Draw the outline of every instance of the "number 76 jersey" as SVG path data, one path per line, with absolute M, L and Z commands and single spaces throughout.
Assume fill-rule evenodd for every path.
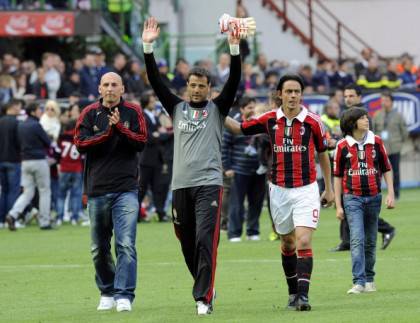
M 305 107 L 301 106 L 301 110 L 299 114 L 291 120 L 286 118 L 281 108 L 267 112 L 257 118 L 246 121 L 241 124 L 242 132 L 246 135 L 251 135 L 261 133 L 267 133 L 270 138 L 272 156 L 271 179 L 272 183 L 279 186 L 289 188 L 294 188 L 308 185 L 312 183 L 316 180 L 316 169 L 315 150 L 319 153 L 327 150 L 327 138 L 321 120 L 319 116 L 308 111 Z
M 78 151 L 74 143 L 74 139 L 73 138 L 74 134 L 74 130 L 70 130 L 62 133 L 59 137 L 58 141 L 58 145 L 61 151 L 60 166 L 60 171 L 62 172 L 75 173 L 79 173 L 83 171 L 83 164 L 82 160 L 81 155 Z

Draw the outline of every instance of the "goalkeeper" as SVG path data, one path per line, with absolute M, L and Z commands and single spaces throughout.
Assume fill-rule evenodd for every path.
M 173 194 L 172 214 L 176 235 L 179 239 L 186 264 L 194 280 L 193 293 L 198 315 L 206 315 L 211 313 L 213 309 L 214 289 L 217 249 L 219 240 L 222 187 L 223 182 L 221 156 L 221 148 L 223 124 L 230 108 L 233 104 L 241 76 L 241 64 L 239 52 L 240 33 L 230 33 L 229 40 L 231 59 L 230 75 L 220 95 L 213 100 L 209 100 L 210 84 L 209 72 L 201 68 L 193 68 L 189 73 L 187 81 L 187 91 L 188 101 L 184 101 L 169 90 L 161 79 L 153 54 L 153 43 L 159 36 L 160 30 L 156 19 L 152 17 L 145 22 L 142 36 L 145 61 L 148 79 L 163 106 L 173 119 L 174 129 L 174 159 L 172 184 Z

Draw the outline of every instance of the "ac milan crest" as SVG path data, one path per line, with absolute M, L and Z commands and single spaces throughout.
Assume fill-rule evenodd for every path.
M 302 125 L 300 129 L 300 134 L 302 137 L 305 133 L 305 127 Z
M 360 160 L 364 160 L 365 158 L 365 151 L 363 150 L 359 150 L 358 153 L 358 157 Z

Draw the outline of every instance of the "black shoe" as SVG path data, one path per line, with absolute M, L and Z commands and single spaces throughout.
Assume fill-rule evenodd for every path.
M 334 248 L 329 251 L 333 252 L 346 251 L 348 251 L 350 250 L 350 246 L 345 244 L 340 244 Z
M 387 248 L 395 236 L 396 232 L 395 228 L 394 230 L 389 233 L 387 233 L 383 234 L 383 241 L 382 248 L 380 249 L 385 250 Z
M 164 216 L 159 218 L 159 222 L 171 222 L 171 218 L 166 215 Z
M 296 294 L 290 294 L 289 297 L 288 302 L 286 308 L 286 309 L 291 310 L 296 310 L 298 302 L 298 295 Z
M 296 309 L 298 311 L 310 311 L 311 309 L 311 305 L 309 304 L 308 297 L 301 295 L 298 297 Z
M 7 215 L 5 219 L 6 223 L 7 222 L 9 230 L 12 231 L 16 231 L 16 227 L 15 223 L 16 221 L 11 215 Z
M 40 229 L 43 230 L 52 230 L 56 228 L 51 225 L 47 225 L 45 226 L 41 226 Z

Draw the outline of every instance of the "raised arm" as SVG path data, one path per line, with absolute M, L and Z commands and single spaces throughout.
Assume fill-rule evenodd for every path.
M 166 110 L 172 116 L 174 108 L 178 103 L 182 101 L 180 98 L 172 93 L 169 88 L 166 87 L 159 74 L 159 72 L 153 53 L 153 42 L 159 37 L 160 31 L 157 20 L 152 16 L 145 21 L 144 26 L 142 37 L 145 62 L 147 74 L 150 83 L 155 93 Z
M 229 35 L 229 42 L 231 59 L 230 72 L 229 77 L 223 88 L 223 89 L 219 96 L 213 100 L 222 115 L 227 115 L 230 109 L 233 104 L 240 81 L 241 77 L 241 61 L 239 51 L 239 44 L 240 38 L 237 36 Z

